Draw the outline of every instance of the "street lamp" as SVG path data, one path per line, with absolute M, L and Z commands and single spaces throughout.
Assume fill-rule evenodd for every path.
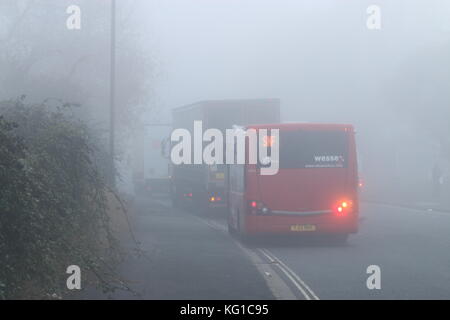
M 112 175 L 111 178 L 112 186 L 115 187 L 115 165 L 114 161 L 115 151 L 115 59 L 116 61 L 115 52 L 116 32 L 115 28 L 116 12 L 116 0 L 111 0 L 111 25 L 110 54 L 110 117 L 110 125 L 109 148 L 111 160 L 111 171 Z

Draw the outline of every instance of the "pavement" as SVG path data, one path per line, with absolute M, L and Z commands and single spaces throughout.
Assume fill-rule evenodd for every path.
M 93 288 L 87 288 L 80 296 L 84 299 L 176 299 L 183 300 L 192 299 L 196 300 L 221 299 L 258 299 L 265 300 L 274 298 L 264 279 L 251 260 L 226 233 L 213 229 L 200 219 L 191 213 L 172 208 L 170 202 L 166 199 L 144 198 L 136 198 L 131 214 L 134 219 L 132 223 L 135 236 L 139 242 L 144 254 L 140 256 L 130 255 L 120 268 L 122 277 L 127 280 L 130 286 L 137 295 L 131 293 L 127 291 L 117 291 L 113 293 L 105 294 Z M 124 244 L 126 249 L 132 250 L 135 246 L 131 241 Z

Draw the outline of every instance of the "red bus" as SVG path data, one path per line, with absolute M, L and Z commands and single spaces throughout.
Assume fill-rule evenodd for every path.
M 270 129 L 279 129 L 279 171 L 274 175 L 260 175 L 260 164 L 229 165 L 229 204 L 228 225 L 230 233 L 236 233 L 241 236 L 247 236 L 267 234 L 284 234 L 309 233 L 333 235 L 337 240 L 345 241 L 349 234 L 358 232 L 358 172 L 354 130 L 352 125 L 339 124 L 286 123 L 248 126 L 244 129 L 254 128 L 259 134 L 259 129 L 266 129 L 270 136 Z

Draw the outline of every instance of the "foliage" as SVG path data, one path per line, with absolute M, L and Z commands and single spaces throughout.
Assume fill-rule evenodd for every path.
M 108 213 L 108 187 L 105 183 L 100 168 L 105 165 L 106 153 L 96 142 L 93 132 L 86 125 L 72 116 L 71 112 L 72 106 L 66 104 L 53 108 L 45 104 L 35 105 L 26 105 L 22 99 L 0 103 L 0 264 L 0 298 L 42 298 L 64 295 L 67 277 L 66 268 L 70 265 L 79 265 L 82 270 L 88 270 L 92 280 L 106 292 L 125 285 L 117 278 L 114 268 L 121 256 L 118 244 L 110 229 Z

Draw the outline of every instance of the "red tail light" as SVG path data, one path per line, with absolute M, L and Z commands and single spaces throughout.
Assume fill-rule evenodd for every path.
M 265 206 L 262 202 L 258 201 L 249 201 L 248 204 L 248 210 L 249 214 L 254 214 L 252 215 L 260 214 L 264 214 L 266 215 L 271 213 L 270 209 Z
M 346 216 L 348 213 L 352 211 L 353 204 L 352 201 L 346 200 L 342 200 L 344 201 L 340 201 L 336 206 L 334 210 L 336 215 L 339 216 Z

